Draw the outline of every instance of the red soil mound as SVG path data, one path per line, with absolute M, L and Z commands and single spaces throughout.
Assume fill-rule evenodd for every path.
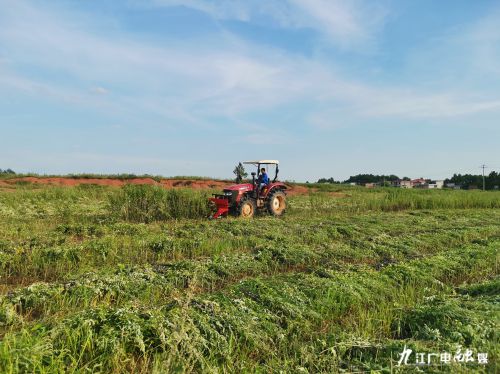
M 158 182 L 151 178 L 136 178 L 124 180 L 109 178 L 82 178 L 60 177 L 21 177 L 19 178 L 12 178 L 4 180 L 0 180 L 0 186 L 6 187 L 11 186 L 17 182 L 25 182 L 39 184 L 44 184 L 62 186 L 75 186 L 83 184 L 90 184 L 119 187 L 128 184 L 137 184 L 160 185 L 166 188 L 182 188 L 205 189 L 214 189 L 221 190 L 233 183 L 224 181 L 200 179 L 163 179 Z M 294 186 L 288 185 L 289 189 L 287 191 L 290 195 L 299 194 L 307 194 L 309 189 L 302 186 Z
M 168 179 L 160 180 L 160 184 L 166 188 L 179 188 L 179 187 L 183 188 L 204 189 L 222 189 L 231 184 L 231 182 L 218 181 L 212 180 L 186 180 Z
M 139 178 L 124 180 L 108 178 L 82 178 L 60 177 L 22 177 L 20 178 L 13 178 L 3 181 L 7 184 L 14 184 L 17 182 L 26 182 L 38 184 L 45 184 L 63 186 L 75 186 L 83 184 L 92 184 L 106 186 L 121 186 L 126 183 L 137 184 L 156 184 L 157 182 L 151 178 Z

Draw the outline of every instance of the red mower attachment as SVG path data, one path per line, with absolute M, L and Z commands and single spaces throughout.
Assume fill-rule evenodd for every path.
M 214 197 L 208 199 L 214 203 L 217 210 L 216 211 L 210 218 L 214 219 L 227 216 L 229 212 L 229 200 L 226 196 L 222 195 L 214 195 Z

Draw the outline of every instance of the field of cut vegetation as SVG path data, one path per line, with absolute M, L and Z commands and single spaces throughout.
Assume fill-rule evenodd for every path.
M 499 270 L 500 228 L 500 192 L 464 191 L 429 191 L 351 188 L 338 185 L 312 185 L 309 193 L 290 196 L 288 213 L 282 218 L 263 216 L 250 220 L 226 219 L 209 221 L 206 198 L 212 191 L 133 185 L 114 187 L 89 185 L 58 187 L 21 182 L 0 190 L 0 373 L 124 372 L 139 373 L 339 373 L 411 373 L 419 370 L 426 373 L 496 373 L 499 366 L 500 283 Z M 429 365 L 415 368 L 415 352 L 437 353 L 473 350 L 474 361 L 440 363 L 439 356 Z M 397 367 L 399 356 L 405 346 L 414 352 L 407 365 Z M 488 363 L 477 363 L 477 353 L 488 353 Z

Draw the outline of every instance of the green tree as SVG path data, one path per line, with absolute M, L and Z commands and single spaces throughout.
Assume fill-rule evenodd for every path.
M 4 170 L 0 169 L 0 174 L 16 174 L 13 170 L 9 168 L 10 169 L 6 169 Z
M 241 162 L 234 168 L 233 172 L 236 176 L 236 183 L 241 183 L 242 180 L 248 176 L 248 173 L 246 172 L 244 167 Z
M 351 177 L 343 182 L 346 183 L 354 183 L 361 184 L 372 183 L 376 183 L 391 182 L 391 181 L 399 179 L 398 176 L 394 175 L 383 175 L 363 174 L 359 174 Z
M 498 173 L 495 171 L 491 171 L 489 175 L 485 178 L 486 185 L 486 189 L 494 189 L 496 185 L 497 186 L 500 187 L 500 173 Z
M 478 188 L 482 186 L 482 176 L 480 175 L 464 174 L 454 174 L 451 179 L 447 179 L 446 178 L 445 183 L 454 183 L 464 189 L 468 189 L 473 187 Z
M 327 179 L 325 178 L 321 178 L 316 182 L 319 183 L 327 183 L 334 184 L 339 183 L 341 182 L 336 182 L 333 177 L 331 177 Z

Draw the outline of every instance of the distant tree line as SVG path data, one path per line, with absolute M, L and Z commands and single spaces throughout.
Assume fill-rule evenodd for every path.
M 13 170 L 9 168 L 10 169 L 4 169 L 6 170 L 0 169 L 0 174 L 7 175 L 5 174 L 9 174 L 13 175 L 16 174 Z
M 339 183 L 347 183 L 345 184 L 353 183 L 360 184 L 360 185 L 368 183 L 390 183 L 391 181 L 399 179 L 399 177 L 395 175 L 384 175 L 362 174 L 357 174 L 359 175 L 351 176 L 342 182 L 340 181 L 335 181 L 334 178 L 320 178 L 317 183 L 328 183 L 332 184 Z M 407 177 L 404 177 L 403 180 L 411 180 Z
M 375 183 L 392 182 L 391 181 L 399 179 L 399 177 L 395 175 L 383 175 L 363 174 L 359 174 L 354 176 L 350 176 L 349 179 L 345 180 L 344 183 L 354 183 L 358 184 Z
M 323 183 L 338 184 L 342 182 L 338 181 L 335 181 L 334 178 L 330 177 L 332 178 L 320 178 L 317 183 Z
M 327 178 L 320 178 L 316 183 L 328 183 L 332 184 L 343 183 L 349 184 L 350 183 L 355 183 L 361 185 L 369 183 L 378 183 L 388 185 L 393 181 L 400 179 L 405 180 L 410 180 L 409 176 L 401 178 L 395 175 L 357 174 L 359 175 L 351 176 L 346 180 L 342 182 L 338 181 L 335 181 L 333 177 Z M 453 177 L 444 180 L 445 185 L 449 183 L 453 183 L 458 186 L 464 189 L 475 188 L 482 188 L 483 178 L 482 180 L 482 175 L 463 174 L 454 174 Z M 485 176 L 485 189 L 492 189 L 499 188 L 500 184 L 500 173 L 493 171 L 487 176 Z
M 460 186 L 465 189 L 474 188 L 482 188 L 483 184 L 483 179 L 482 175 L 463 174 L 455 174 L 450 178 L 445 180 L 445 184 L 450 183 Z M 500 184 L 500 174 L 492 170 L 489 175 L 485 176 L 485 188 L 490 189 L 499 188 Z

